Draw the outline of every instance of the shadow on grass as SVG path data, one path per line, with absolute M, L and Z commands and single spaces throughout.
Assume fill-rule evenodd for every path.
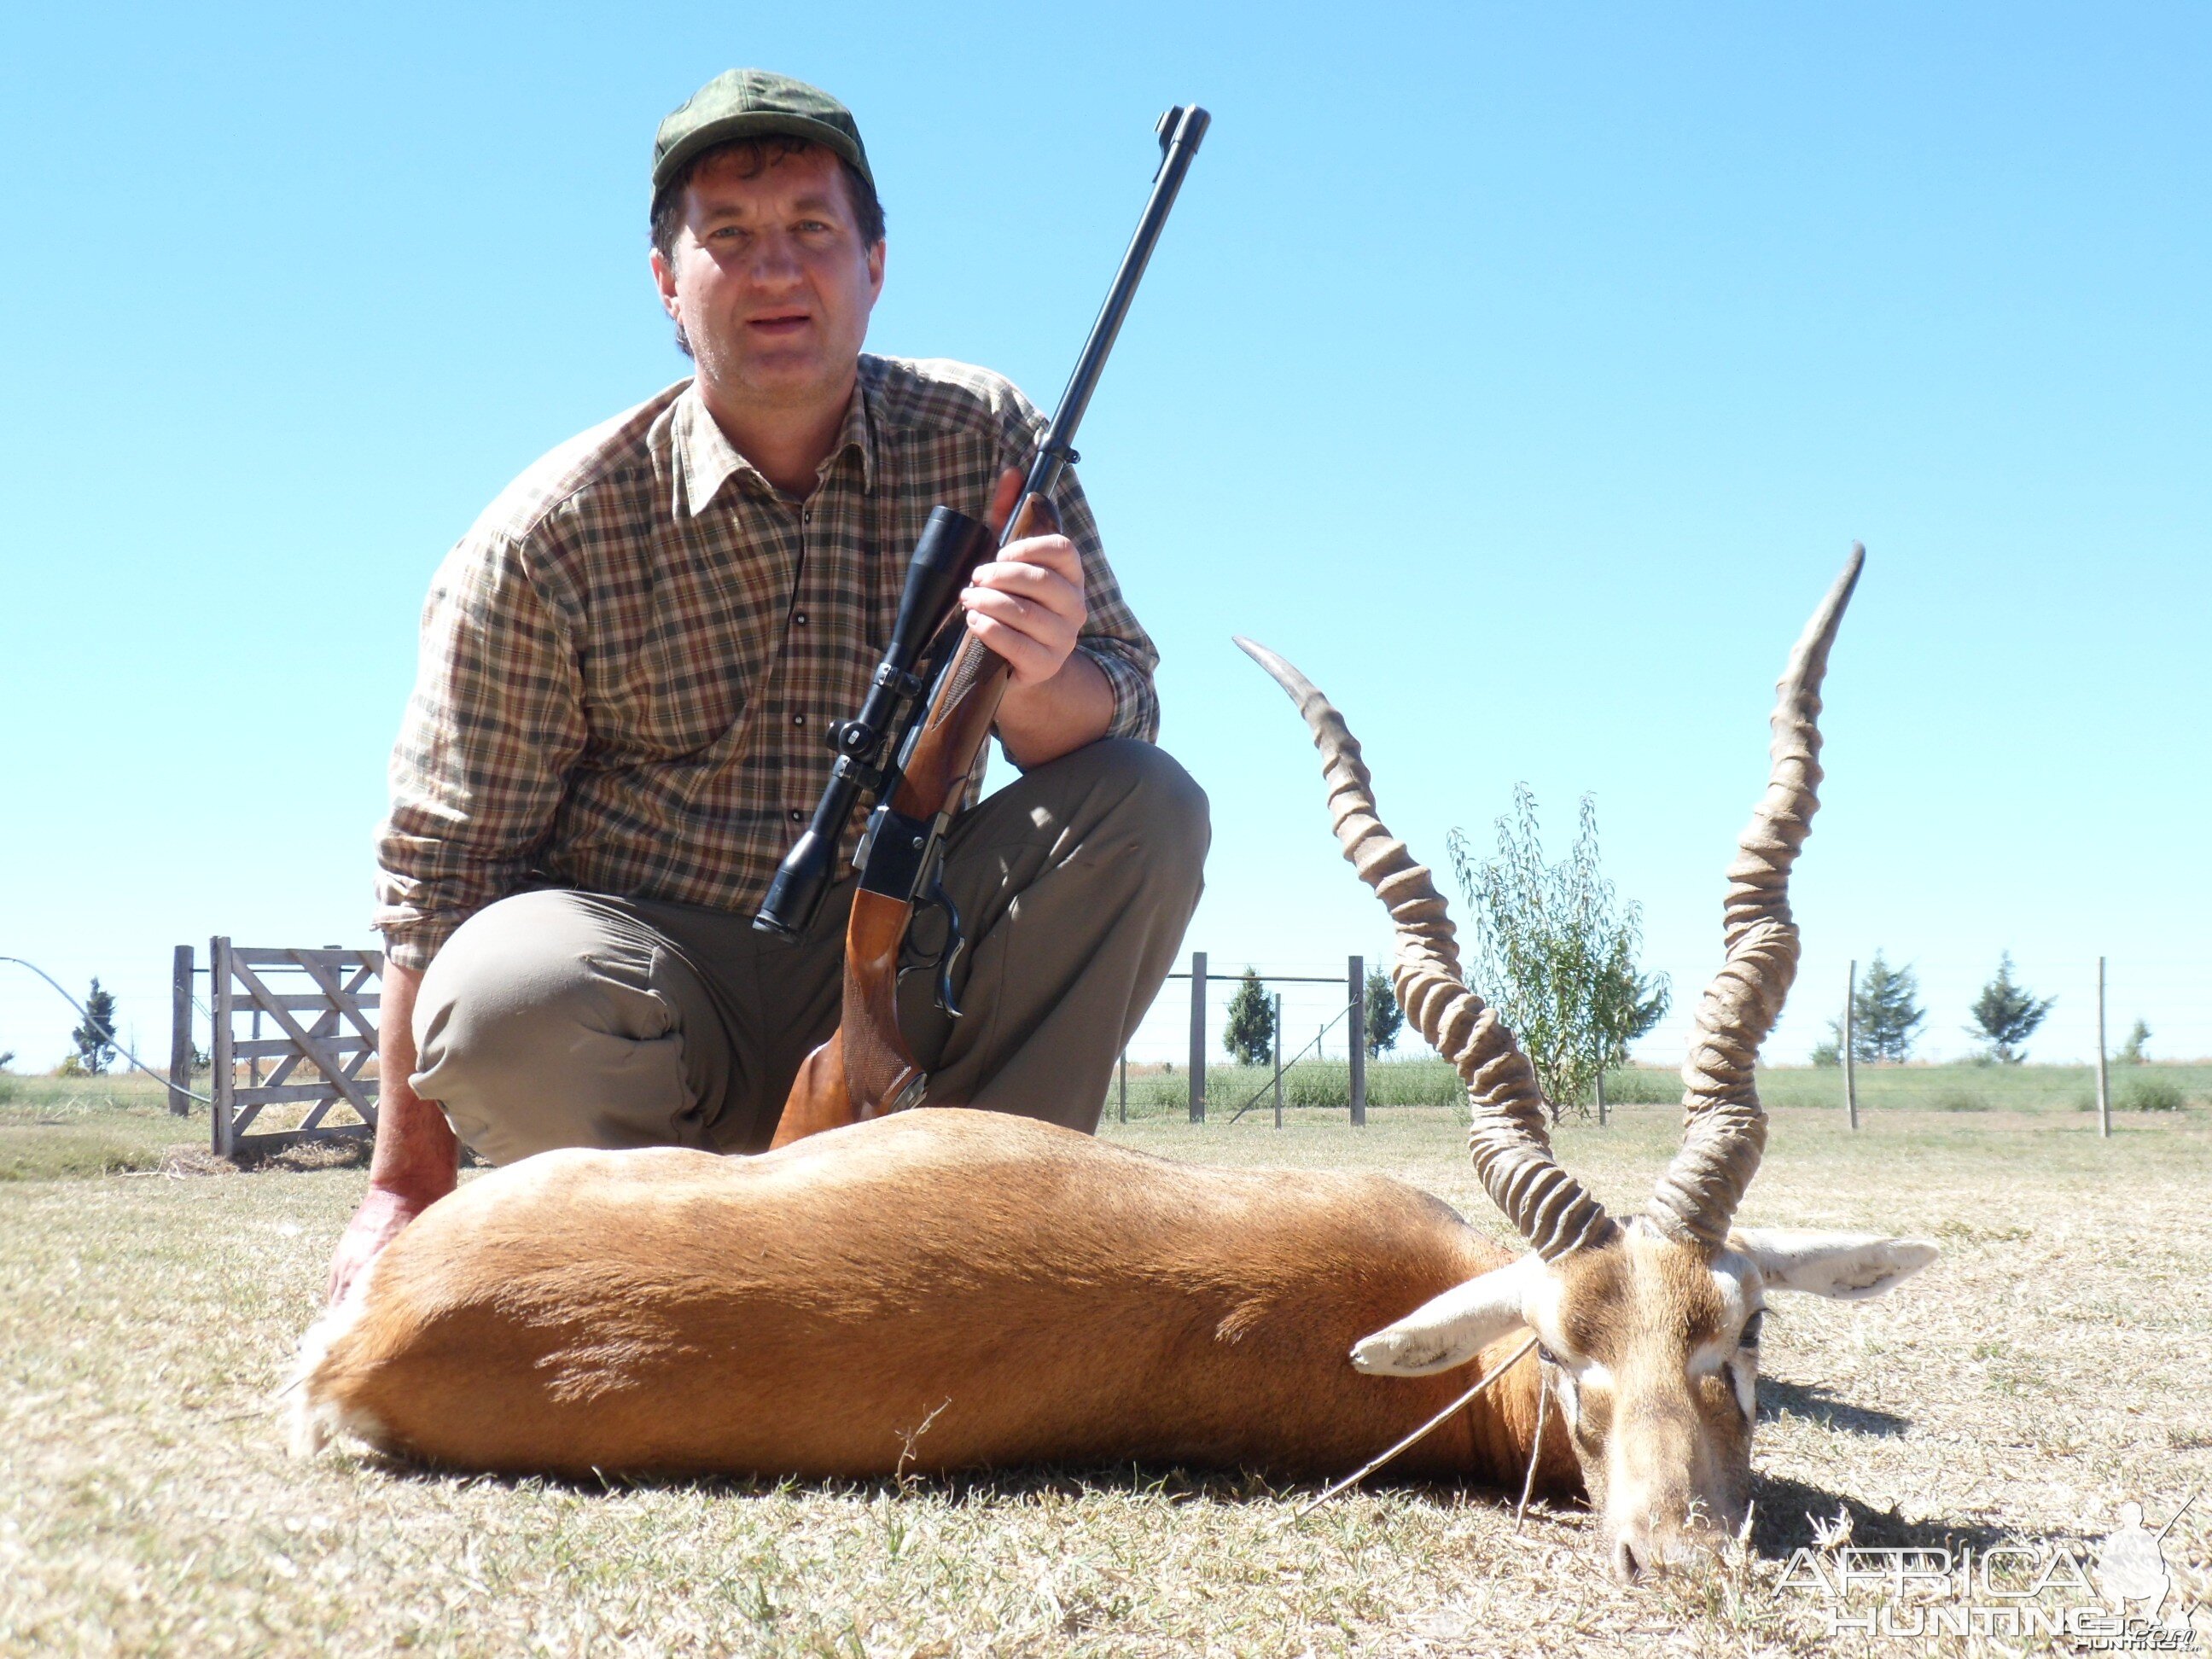
M 1853 1405 L 1836 1397 L 1822 1383 L 1795 1384 L 1770 1376 L 1759 1377 L 1758 1387 L 1758 1417 L 1764 1422 L 1787 1415 L 1803 1419 L 1827 1428 L 1869 1437 L 1893 1437 L 1901 1436 L 1910 1425 L 1910 1419 L 1883 1411 Z
M 1322 1489 L 1322 1482 L 1274 1480 L 1259 1474 L 1124 1465 L 1109 1468 L 994 1471 L 847 1480 L 606 1475 L 579 1480 L 551 1476 L 495 1476 L 438 1469 L 364 1454 L 361 1462 L 396 1478 L 428 1484 L 486 1484 L 514 1489 L 547 1487 L 584 1493 L 673 1491 L 736 1499 L 815 1497 L 872 1503 L 881 1498 L 925 1498 L 951 1504 L 1022 1504 L 1045 1497 L 1073 1499 L 1107 1494 L 1226 1506 L 1302 1504 Z M 1751 1553 L 1763 1559 L 1784 1560 L 1800 1547 L 1819 1548 L 1835 1541 L 1840 1521 L 1849 1520 L 1849 1544 L 1858 1548 L 1986 1549 L 2000 1542 L 2045 1542 L 2062 1534 L 1947 1517 L 1908 1520 L 1893 1507 L 1879 1510 L 1856 1497 L 1787 1477 L 1760 1475 L 1754 1481 Z M 1382 1480 L 1363 1486 L 1362 1493 L 1486 1503 L 1510 1519 L 1518 1495 L 1490 1486 L 1443 1482 L 1393 1482 Z M 1552 1521 L 1588 1521 L 1591 1514 L 1579 1498 L 1562 1503 L 1556 1496 L 1535 1507 Z
M 2047 1535 L 1975 1522 L 1937 1517 L 1919 1521 L 1907 1520 L 1893 1508 L 1880 1511 L 1855 1498 L 1785 1477 L 1761 1476 L 1754 1482 L 1752 1547 L 1755 1555 L 1782 1559 L 1801 1547 L 1817 1547 L 1835 1535 L 1840 1515 L 1850 1522 L 1849 1544 L 1858 1548 L 1959 1549 L 1970 1547 L 1980 1552 L 1998 1542 L 2033 1542 Z
M 855 1478 L 738 1476 L 625 1474 L 611 1470 L 580 1479 L 556 1474 L 495 1474 L 446 1468 L 355 1448 L 351 1454 L 362 1467 L 395 1479 L 429 1485 L 465 1484 L 518 1488 L 543 1487 L 580 1493 L 673 1491 L 734 1498 L 811 1496 L 869 1501 L 880 1497 L 924 1497 L 948 1503 L 1020 1503 L 1044 1497 L 1074 1498 L 1107 1493 L 1159 1498 L 1169 1501 L 1241 1504 L 1302 1500 L 1322 1490 L 1322 1481 L 1274 1479 L 1255 1472 L 1202 1470 L 1148 1465 L 967 1471 Z M 1425 1491 L 1443 1494 L 1464 1491 L 1497 1497 L 1494 1488 L 1411 1482 L 1399 1488 L 1380 1480 L 1364 1490 Z

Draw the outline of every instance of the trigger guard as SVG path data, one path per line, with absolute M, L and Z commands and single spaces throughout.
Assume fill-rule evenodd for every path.
M 963 921 L 954 901 L 945 889 L 940 879 L 933 881 L 927 902 L 944 914 L 946 923 L 946 942 L 936 957 L 937 980 L 935 1000 L 938 1006 L 951 1018 L 957 1020 L 964 1016 L 955 998 L 951 980 L 954 969 L 967 944 Z

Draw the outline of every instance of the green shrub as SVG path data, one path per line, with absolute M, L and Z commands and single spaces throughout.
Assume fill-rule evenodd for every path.
M 2121 1091 L 2118 1103 L 2124 1109 L 2143 1112 L 2172 1112 L 2181 1110 L 2185 1103 L 2182 1090 L 2169 1079 L 2154 1074 L 2131 1078 Z
M 1439 1059 L 1371 1065 L 1368 1069 L 1368 1098 L 1371 1106 L 1459 1106 L 1466 1102 L 1465 1086 L 1451 1066 Z
M 1946 1112 L 1984 1112 L 1991 1109 L 1989 1101 L 1981 1094 L 1960 1089 L 1949 1089 L 1939 1092 L 1931 1103 L 1933 1110 Z
M 1605 1078 L 1605 1095 L 1608 1106 L 1636 1104 L 1666 1105 L 1680 1103 L 1683 1089 L 1678 1073 L 1656 1068 L 1634 1067 L 1609 1072 Z

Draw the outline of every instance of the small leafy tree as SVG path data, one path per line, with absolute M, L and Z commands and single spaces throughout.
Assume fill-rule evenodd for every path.
M 1476 922 L 1478 988 L 1518 1037 L 1556 1117 L 1570 1107 L 1586 1110 L 1603 1069 L 1626 1061 L 1628 1044 L 1653 1028 L 1669 1006 L 1670 988 L 1664 975 L 1642 975 L 1637 965 L 1642 945 L 1640 906 L 1617 902 L 1613 884 L 1602 875 L 1594 796 L 1582 797 L 1577 838 L 1565 860 L 1547 864 L 1534 794 L 1524 783 L 1516 787 L 1513 812 L 1497 822 L 1497 856 L 1478 860 L 1465 834 L 1455 829 L 1446 841 L 1455 877 Z
M 116 1057 L 117 1050 L 114 1042 L 115 1000 L 112 993 L 103 990 L 96 975 L 93 980 L 84 1006 L 86 1022 L 71 1031 L 71 1037 L 76 1047 L 76 1059 L 82 1073 L 100 1076 Z
M 1608 1069 L 1628 1062 L 1628 1045 L 1649 1033 L 1666 1014 L 1671 1003 L 1671 983 L 1664 973 L 1644 976 L 1637 972 L 1636 957 L 1640 950 L 1640 908 L 1632 902 L 1617 930 L 1593 988 L 1592 1017 L 1600 1044 L 1599 1065 Z
M 2126 1040 L 2118 1054 L 2118 1059 L 2124 1064 L 2144 1064 L 2148 1059 L 2146 1046 L 2152 1034 L 2145 1021 L 2139 1018 L 2134 1023 Z M 0 1056 L 0 1065 L 4 1065 L 5 1058 Z
M 1842 1038 L 1840 1020 L 1831 1019 L 1828 1023 L 1830 1035 L 1827 1039 L 1815 1045 L 1810 1054 L 1810 1063 L 1816 1067 L 1827 1068 L 1840 1067 L 1842 1061 Z
M 1892 969 L 1878 948 L 1852 1000 L 1854 1057 L 1865 1062 L 1907 1060 L 1927 1016 L 1917 1000 L 1917 975 L 1910 965 Z
M 1966 1030 L 1984 1040 L 1990 1058 L 2002 1064 L 2018 1064 L 2025 1058 L 2024 1044 L 2042 1023 L 2055 1003 L 2056 996 L 2039 1000 L 2014 979 L 2014 964 L 2008 951 L 2002 953 L 1997 974 L 1985 985 L 1970 1011 L 1974 1023 Z
M 1403 1015 L 1388 975 L 1381 969 L 1370 969 L 1364 983 L 1364 1013 L 1366 1049 L 1370 1058 L 1376 1058 L 1394 1046 L 1403 1023 Z
M 1273 1052 L 1274 1021 L 1272 1004 L 1255 969 L 1248 966 L 1238 988 L 1229 1006 L 1227 1023 L 1223 1039 L 1224 1048 L 1243 1066 L 1256 1066 L 1267 1063 Z

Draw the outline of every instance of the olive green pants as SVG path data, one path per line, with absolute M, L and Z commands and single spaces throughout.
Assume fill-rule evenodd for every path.
M 426 970 L 415 1012 L 418 1094 L 440 1103 L 465 1144 L 497 1164 L 554 1147 L 683 1146 L 729 1152 L 765 1149 L 799 1065 L 838 1024 L 849 875 L 804 939 L 787 942 L 753 930 L 750 914 L 562 890 L 528 890 L 488 906 L 458 928 Z M 943 875 L 970 939 L 952 975 L 958 1020 L 935 1007 L 933 970 L 908 972 L 900 986 L 901 1026 L 928 1077 L 927 1102 L 1010 1111 L 1093 1132 L 1118 1054 L 1165 978 L 1198 898 L 1209 834 L 1206 796 L 1172 757 L 1142 742 L 1109 739 L 1027 773 L 958 819 L 949 836 Z M 942 931 L 933 912 L 916 921 L 914 942 L 933 949 Z

